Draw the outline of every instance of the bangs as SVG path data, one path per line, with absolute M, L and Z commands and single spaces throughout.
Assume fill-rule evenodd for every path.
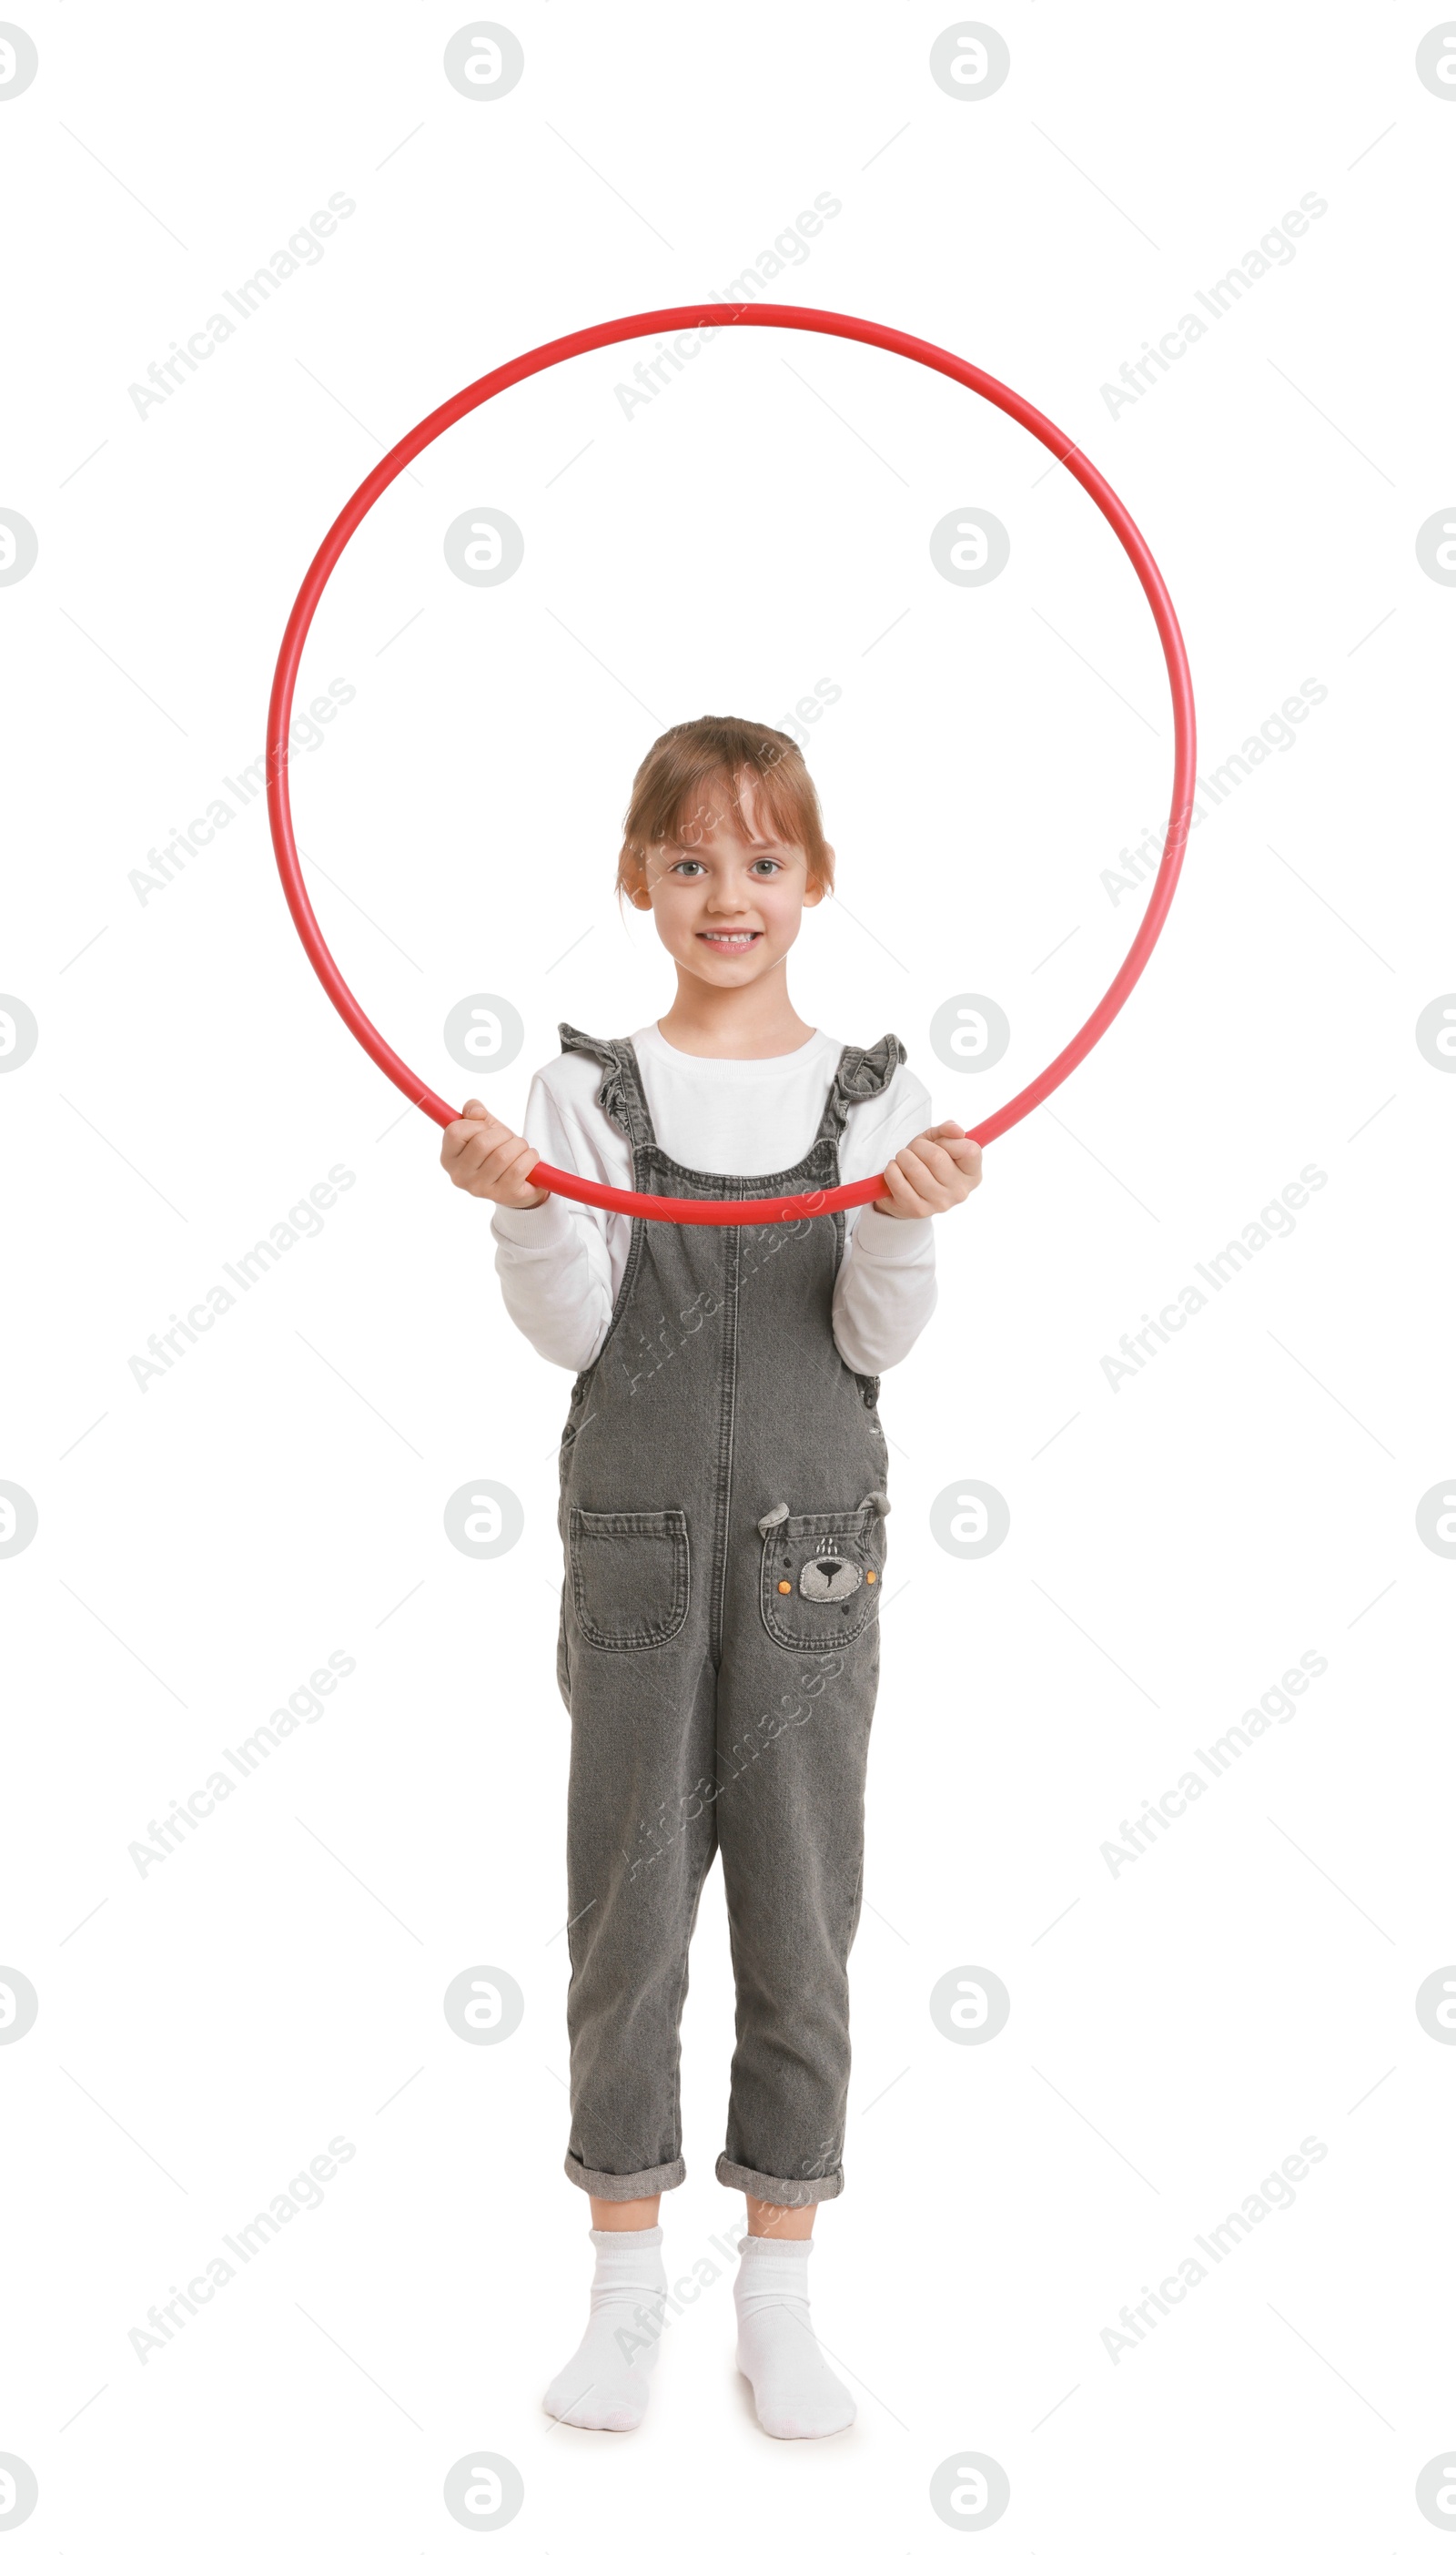
M 829 891 L 833 883 L 833 853 L 824 836 L 817 793 L 798 746 L 785 732 L 738 718 L 703 717 L 666 732 L 652 748 L 636 775 L 618 865 L 618 894 L 643 883 L 647 854 L 669 843 L 701 841 L 714 797 L 721 791 L 736 822 L 741 780 L 752 779 L 758 818 L 782 844 L 797 846 L 805 856 L 809 883 Z

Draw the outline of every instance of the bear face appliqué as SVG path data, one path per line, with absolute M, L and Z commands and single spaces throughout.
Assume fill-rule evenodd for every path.
M 820 1602 L 841 1602 L 861 1585 L 863 1577 L 862 1565 L 847 1556 L 826 1550 L 806 1560 L 799 1573 L 798 1592 L 804 1599 Z

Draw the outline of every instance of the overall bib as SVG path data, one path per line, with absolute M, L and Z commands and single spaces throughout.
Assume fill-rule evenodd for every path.
M 879 1671 L 879 1605 L 885 1567 L 887 1447 L 876 1411 L 880 1379 L 852 1373 L 834 1344 L 831 1301 L 846 1243 L 844 1214 L 742 1227 L 633 1221 L 629 1259 L 600 1355 L 575 1381 L 561 1446 L 558 1520 L 565 1562 L 556 1674 L 572 1722 L 567 1833 L 572 2121 L 564 2171 L 589 2194 L 624 2202 L 680 2184 L 679 2026 L 700 1887 L 721 1850 L 736 1991 L 736 2043 L 720 2182 L 762 2200 L 796 2207 L 840 2193 L 850 2049 L 846 1966 L 860 1911 L 866 1758 Z M 597 1039 L 560 1024 L 562 1050 L 587 1053 L 604 1067 L 597 1101 L 631 1146 L 634 1187 L 647 1194 L 768 1200 L 837 1185 L 839 1141 L 851 1106 L 885 1089 L 906 1051 L 896 1036 L 842 1052 L 813 1143 L 801 1160 L 765 1176 L 708 1175 L 675 1162 L 658 1145 L 631 1041 Z

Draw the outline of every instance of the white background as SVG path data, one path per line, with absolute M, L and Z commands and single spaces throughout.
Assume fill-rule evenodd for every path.
M 56 6 L 26 9 L 40 73 L 0 109 L 9 377 L 0 501 L 36 527 L 38 564 L 0 594 L 12 857 L 3 989 L 37 1016 L 37 1052 L 1 1082 L 11 1242 L 2 1473 L 35 1499 L 40 1530 L 0 1575 L 8 1625 L 3 1961 L 35 1984 L 40 2019 L 0 2053 L 5 2082 L 7 2321 L 0 2444 L 40 2479 L 34 2545 L 436 2549 L 464 2542 L 441 2480 L 473 2450 L 521 2471 L 521 2546 L 948 2543 L 927 2487 L 944 2459 L 984 2452 L 1012 2481 L 998 2545 L 1417 2549 L 1416 2473 L 1450 2447 L 1451 2050 L 1416 2022 L 1416 1988 L 1450 1957 L 1450 1567 L 1415 1534 L 1416 1500 L 1456 1471 L 1449 1356 L 1451 1078 L 1421 1058 L 1414 1020 L 1456 982 L 1445 737 L 1455 593 L 1418 566 L 1416 530 L 1450 500 L 1450 103 L 1415 77 L 1421 11 L 997 7 L 1012 73 L 995 97 L 953 99 L 928 74 L 936 11 L 515 7 L 526 73 L 508 97 L 467 100 L 443 76 L 450 10 Z M 1103 468 L 1153 545 L 1188 641 L 1207 773 L 1309 679 L 1329 696 L 1199 827 L 1153 967 L 1111 1034 L 1050 1105 L 988 1151 L 983 1191 L 938 1230 L 940 1309 L 883 1396 L 894 1499 L 844 2196 L 819 2216 L 815 2319 L 861 2404 L 851 2433 L 798 2449 L 763 2438 L 734 2372 L 727 2273 L 668 2336 L 647 2425 L 627 2439 L 548 2426 L 539 2400 L 585 2313 L 586 2203 L 565 2181 L 563 1788 L 569 1729 L 554 1682 L 554 1456 L 569 1384 L 527 1352 L 499 1305 L 486 1212 L 445 1183 L 434 1138 L 343 1032 L 289 926 L 260 800 L 144 903 L 129 876 L 259 754 L 275 650 L 307 558 L 379 452 L 454 390 L 519 352 L 598 319 L 718 296 L 823 191 L 841 207 L 768 297 L 871 316 L 950 348 L 1024 391 Z M 623 1034 L 669 999 L 651 922 L 619 919 L 610 885 L 631 774 L 661 726 L 713 709 L 778 721 L 822 677 L 843 688 L 810 741 L 842 895 L 806 920 L 791 982 L 803 1016 L 855 1042 L 898 1030 L 941 1113 L 981 1118 L 1055 1052 L 1114 973 L 1142 907 L 1102 876 L 1167 810 L 1171 722 L 1156 634 L 1117 542 L 1042 446 L 946 380 L 844 341 L 742 329 L 627 418 L 613 392 L 653 341 L 569 363 L 486 406 L 395 484 L 344 557 L 308 643 L 301 701 L 334 678 L 356 694 L 293 774 L 320 922 L 366 1009 L 431 1084 L 513 1117 L 561 1021 Z M 739 2212 L 710 2171 L 722 2139 L 732 1989 L 716 1875 L 696 1938 L 685 2036 L 685 2186 L 664 2205 L 668 2275 L 685 2274 Z M 143 1879 L 127 1850 L 337 1647 L 358 1662 L 322 1713 Z M 325 2194 L 143 2366 L 127 2337 L 336 2135 L 358 2149 Z M 1116 1879 L 1100 1850 L 1309 1648 L 1329 1661 L 1298 1707 Z M 338 1162 L 355 1184 L 228 1315 L 143 1391 L 128 1362 Z M 128 392 L 336 191 L 355 203 L 322 254 L 145 417 Z M 1114 1392 L 1100 1362 L 1310 1163 L 1327 1183 L 1156 1359 Z M 1112 416 L 1100 390 L 1310 191 L 1328 210 L 1163 379 Z M 1152 2334 L 1114 2360 L 1100 2337 L 1307 2136 L 1328 2155 Z M 520 1060 L 467 1086 L 439 1035 L 451 1006 L 484 990 L 525 1019 Z M 479 1477 L 515 1488 L 527 1525 L 509 1555 L 471 1561 L 441 1531 L 449 1493 Z M 1011 1016 L 1010 1054 L 980 1078 L 935 1061 L 930 1015 L 974 989 Z M 481 504 L 523 527 L 523 568 L 489 591 L 451 577 L 443 529 Z M 1009 569 L 973 591 L 935 574 L 930 528 L 970 504 L 1009 527 Z M 446 1984 L 482 1962 L 521 1982 L 522 2027 L 479 2049 L 445 2026 Z M 980 1562 L 931 1539 L 932 1498 L 967 1477 L 1002 1490 L 1012 1532 Z M 934 2028 L 931 1988 L 972 1963 L 1007 1983 L 1011 2021 L 982 2047 Z

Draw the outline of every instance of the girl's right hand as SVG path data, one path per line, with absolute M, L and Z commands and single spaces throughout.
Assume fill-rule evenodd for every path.
M 502 1207 L 533 1208 L 543 1204 L 548 1192 L 530 1183 L 528 1175 L 542 1156 L 486 1110 L 482 1102 L 473 1098 L 465 1104 L 462 1117 L 444 1129 L 439 1160 L 453 1183 L 471 1195 Z

